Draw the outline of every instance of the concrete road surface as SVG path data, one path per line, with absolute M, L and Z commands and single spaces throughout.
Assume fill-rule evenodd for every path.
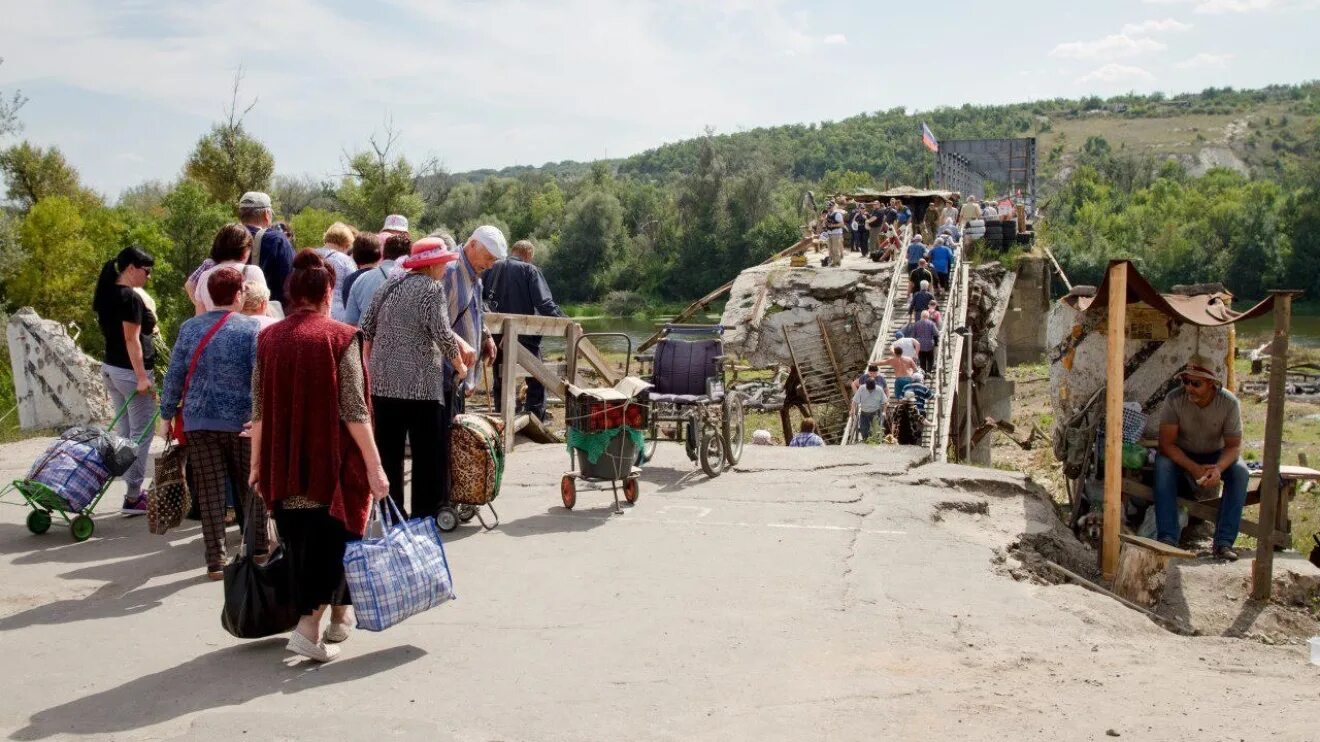
M 166 538 L 147 534 L 144 519 L 121 519 L 109 498 L 92 541 L 75 545 L 58 526 L 42 537 L 26 533 L 21 508 L 0 505 L 0 644 L 5 688 L 0 693 L 0 728 L 11 738 L 203 739 L 649 740 L 1108 739 L 1107 731 L 1142 740 L 1299 740 L 1320 738 L 1320 669 L 1307 665 L 1304 647 L 1267 647 L 1237 639 L 1176 637 L 1106 599 L 1073 587 L 1050 587 L 1015 581 L 996 566 L 996 552 L 1042 522 L 1042 503 L 1023 494 L 1016 474 L 951 467 L 912 469 L 919 453 L 895 448 L 799 449 L 749 447 L 740 469 L 709 480 L 671 443 L 645 472 L 639 504 L 613 516 L 610 492 L 582 491 L 572 513 L 559 506 L 558 481 L 568 462 L 562 446 L 521 445 L 510 460 L 497 531 L 463 526 L 448 544 L 459 599 L 381 633 L 354 632 L 339 660 L 323 666 L 292 660 L 280 639 L 237 641 L 219 626 L 222 586 L 205 581 L 199 530 L 194 522 Z M 46 442 L 36 441 L 0 448 L 0 479 L 20 475 Z M 939 510 L 940 503 L 987 502 L 986 514 Z

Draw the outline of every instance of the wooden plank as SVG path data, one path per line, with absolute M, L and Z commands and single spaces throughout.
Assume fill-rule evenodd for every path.
M 1122 517 L 1122 427 L 1124 395 L 1125 337 L 1127 298 L 1127 264 L 1116 263 L 1110 267 L 1107 279 L 1109 285 L 1106 380 L 1106 404 L 1104 490 L 1104 513 L 1101 556 L 1101 571 L 1104 579 L 1111 584 L 1117 572 L 1120 546 L 1119 536 Z
M 513 321 L 520 335 L 539 335 L 564 336 L 568 327 L 576 323 L 572 318 L 499 313 L 486 313 L 483 317 L 483 321 L 492 327 L 500 327 L 507 321 Z
M 1181 558 L 1195 558 L 1196 555 L 1192 552 L 1170 545 L 1160 541 L 1130 534 L 1121 534 L 1120 538 L 1124 542 L 1144 547 L 1172 557 Z
M 1263 528 L 1272 528 L 1276 521 L 1280 494 L 1279 475 L 1286 392 L 1286 381 L 1292 293 L 1274 291 L 1274 329 L 1265 428 L 1259 518 Z M 1266 543 L 1263 548 L 1257 548 L 1252 567 L 1252 599 L 1267 600 L 1272 593 L 1272 571 L 1274 550 Z
M 582 336 L 583 332 L 580 324 L 574 323 L 567 328 L 565 336 L 566 338 L 566 363 L 567 365 L 565 377 L 566 381 L 573 386 L 577 386 L 577 357 L 576 346 L 577 340 Z
M 812 403 L 811 396 L 808 390 L 806 381 L 801 378 L 801 372 L 792 343 L 789 337 L 786 327 L 781 325 L 781 331 L 784 337 L 785 343 L 790 355 L 790 360 L 799 377 L 799 385 L 803 394 L 806 408 L 810 416 L 815 417 Z
M 503 363 L 501 369 L 501 415 L 504 426 L 503 441 L 505 453 L 512 451 L 515 431 L 514 424 L 514 412 L 516 404 L 516 369 L 517 349 L 521 348 L 518 342 L 518 334 L 516 328 L 516 319 L 511 317 L 503 320 L 502 327 L 502 351 Z
M 1213 504 L 1183 498 L 1179 498 L 1178 503 L 1187 509 L 1189 515 L 1210 522 L 1216 522 L 1218 515 L 1218 500 L 1208 501 Z M 1123 494 L 1139 498 L 1153 503 L 1155 501 L 1153 488 L 1131 479 L 1124 479 L 1122 485 Z M 1240 531 L 1257 539 L 1262 544 L 1267 542 L 1271 536 L 1270 531 L 1264 529 L 1257 523 L 1244 518 L 1241 521 Z M 1275 544 L 1286 546 L 1291 543 L 1291 535 L 1284 531 L 1275 529 L 1272 534 Z
M 1057 260 L 1048 247 L 1042 245 L 1042 249 L 1069 292 L 1073 287 Z
M 544 364 L 535 355 L 520 344 L 517 344 L 517 363 L 544 386 L 546 390 L 563 400 L 567 400 L 567 393 L 565 381 L 552 371 Z
M 672 319 L 671 324 L 681 323 L 689 319 L 716 299 L 729 291 L 735 282 L 729 281 L 691 304 Z M 796 252 L 802 251 L 811 246 L 813 238 L 808 237 L 800 240 L 792 246 L 769 257 L 757 265 L 764 265 Z M 654 334 L 637 348 L 637 352 L 644 352 L 655 344 L 661 337 L 662 331 Z
M 579 346 L 581 355 L 602 377 L 605 381 L 607 386 L 612 386 L 623 378 L 622 374 L 607 360 L 590 340 L 586 339 L 581 342 Z

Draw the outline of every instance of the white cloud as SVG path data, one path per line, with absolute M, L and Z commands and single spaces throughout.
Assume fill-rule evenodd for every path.
M 828 35 L 823 38 L 822 42 L 827 45 L 845 45 L 848 43 L 845 35 L 841 33 L 837 33 L 835 34 Z
M 1123 33 L 1109 35 L 1097 40 L 1059 43 L 1051 52 L 1049 56 L 1079 59 L 1107 59 L 1133 57 L 1148 53 L 1161 51 L 1167 48 L 1164 43 L 1147 37 L 1129 35 Z
M 1093 83 L 1097 82 L 1102 83 L 1149 82 L 1154 80 L 1154 76 L 1148 71 L 1139 67 L 1112 63 L 1108 63 L 1074 80 L 1078 84 Z
M 1168 32 L 1179 32 L 1189 30 L 1192 26 L 1172 18 L 1152 19 L 1136 23 L 1125 24 L 1122 28 L 1122 33 L 1130 35 L 1141 35 Z
M 1205 14 L 1245 13 L 1265 10 L 1277 7 L 1283 4 L 1280 0 L 1143 0 L 1148 4 L 1173 5 L 1191 5 L 1195 12 Z
M 1221 69 L 1226 68 L 1228 64 L 1236 55 L 1229 53 L 1220 54 L 1206 53 L 1199 53 L 1199 54 L 1175 64 L 1175 67 L 1182 69 Z

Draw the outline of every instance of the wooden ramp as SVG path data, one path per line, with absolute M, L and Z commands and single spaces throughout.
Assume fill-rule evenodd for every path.
M 791 331 L 781 327 L 793 366 L 801 381 L 809 412 L 817 423 L 817 433 L 829 444 L 838 444 L 843 438 L 844 428 L 847 422 L 851 391 L 848 381 L 852 367 L 844 365 L 857 355 L 856 342 L 851 336 L 855 334 L 856 320 L 845 317 L 835 321 L 835 328 L 832 334 L 831 323 L 818 318 L 813 333 L 811 325 Z M 841 359 L 840 351 L 846 353 Z

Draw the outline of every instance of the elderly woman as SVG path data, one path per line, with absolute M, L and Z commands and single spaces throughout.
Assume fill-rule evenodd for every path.
M 354 328 L 328 317 L 335 280 L 333 269 L 310 249 L 297 253 L 287 285 L 288 316 L 260 333 L 253 376 L 252 459 L 249 481 L 257 487 L 278 526 L 295 584 L 294 598 L 303 616 L 286 645 L 289 650 L 322 663 L 338 656 L 338 647 L 326 644 L 347 640 L 351 625 L 347 610 L 350 602 L 343 571 L 345 544 L 364 535 L 372 501 L 386 497 L 389 486 L 375 445 L 365 391 L 366 385 L 359 336 Z M 328 605 L 332 606 L 330 624 L 322 638 L 320 621 Z
M 253 318 L 258 322 L 261 330 L 279 321 L 279 318 L 270 316 L 270 290 L 264 283 L 250 281 L 243 284 L 243 300 L 241 311 L 244 315 Z
M 403 511 L 403 465 L 405 437 L 411 444 L 412 461 L 412 516 L 434 516 L 442 504 L 443 484 L 449 468 L 448 421 L 444 405 L 446 385 L 444 361 L 447 357 L 461 379 L 475 360 L 475 350 L 452 331 L 443 279 L 448 264 L 459 258 L 439 238 L 427 238 L 412 244 L 410 255 L 399 262 L 405 273 L 394 276 L 376 292 L 361 324 L 371 378 L 376 441 L 389 482 L 390 495 Z
M 334 267 L 336 278 L 335 294 L 332 300 L 331 317 L 342 322 L 345 318 L 345 305 L 343 297 L 343 287 L 349 276 L 357 270 L 355 262 L 348 254 L 354 242 L 355 236 L 353 230 L 347 225 L 341 222 L 336 222 L 327 229 L 323 236 L 323 247 L 316 249 L 317 254 Z
M 242 224 L 227 224 L 218 231 L 213 241 L 209 260 L 211 267 L 205 263 L 193 274 L 196 278 L 191 295 L 198 314 L 214 311 L 217 306 L 210 295 L 207 281 L 210 275 L 221 267 L 231 267 L 240 271 L 244 282 L 250 281 L 266 285 L 265 275 L 258 266 L 248 264 L 253 242 L 252 236 Z M 194 281 L 190 276 L 189 283 Z
M 243 514 L 251 503 L 250 489 L 245 485 L 250 467 L 250 440 L 241 434 L 251 415 L 252 375 L 260 327 L 257 321 L 238 313 L 244 301 L 242 277 L 237 269 L 225 265 L 209 273 L 206 289 L 217 309 L 190 318 L 180 328 L 162 390 L 160 411 L 165 438 L 175 435 L 186 439 L 190 472 L 201 516 L 208 579 L 222 580 L 225 557 L 225 519 L 227 484 L 233 484 Z M 257 506 L 256 554 L 265 554 L 265 507 Z
M 113 259 L 104 263 L 95 288 L 92 307 L 105 340 L 105 353 L 101 375 L 116 410 L 128 403 L 126 414 L 121 417 L 116 432 L 135 441 L 143 436 L 151 422 L 155 407 L 153 370 L 156 353 L 153 341 L 158 319 L 139 292 L 149 279 L 154 266 L 154 257 L 137 247 L 126 247 Z M 146 514 L 146 496 L 142 489 L 150 446 L 142 445 L 132 466 L 124 476 L 127 488 L 121 512 L 127 515 Z

